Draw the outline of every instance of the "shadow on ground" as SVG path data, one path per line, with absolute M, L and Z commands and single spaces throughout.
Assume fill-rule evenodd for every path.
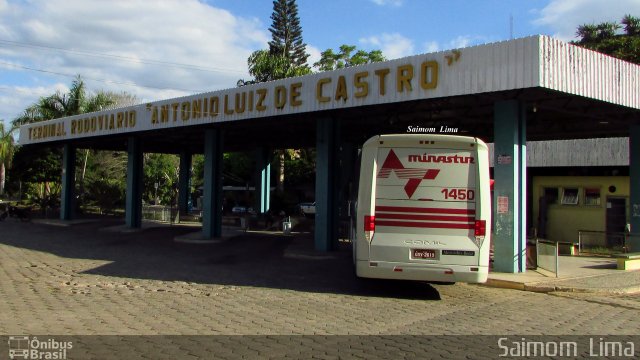
M 100 231 L 101 228 L 122 224 L 121 220 L 102 219 L 92 222 L 66 227 L 11 221 L 0 222 L 0 243 L 12 246 L 50 253 L 65 258 L 105 260 L 110 263 L 82 272 L 88 274 L 118 277 L 170 281 L 180 281 L 209 284 L 266 287 L 300 291 L 412 299 L 440 300 L 440 293 L 428 283 L 356 279 L 353 273 L 350 250 L 346 248 L 318 256 L 293 256 L 286 250 L 295 242 L 295 248 L 307 246 L 312 252 L 313 240 L 308 234 L 297 237 L 258 233 L 245 233 L 216 244 L 190 244 L 174 242 L 174 237 L 195 231 L 193 227 L 189 228 L 179 226 L 152 228 L 133 233 L 116 233 Z

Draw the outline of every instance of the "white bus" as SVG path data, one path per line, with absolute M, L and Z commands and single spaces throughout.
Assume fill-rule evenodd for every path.
M 491 226 L 490 216 L 491 208 L 490 182 L 487 144 L 478 138 L 447 135 L 415 134 L 376 135 L 363 144 L 359 166 L 359 179 L 351 235 L 356 276 L 371 278 L 415 280 L 441 282 L 458 282 L 479 283 L 486 282 L 488 276 Z

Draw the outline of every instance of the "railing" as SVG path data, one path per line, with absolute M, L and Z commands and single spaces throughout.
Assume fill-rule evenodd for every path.
M 351 241 L 351 221 L 349 217 L 341 217 L 339 220 L 338 232 L 338 236 L 339 242 L 343 242 L 347 243 Z
M 557 278 L 559 274 L 558 243 L 554 241 L 536 239 L 536 259 L 537 267 L 541 268 L 548 271 L 555 273 Z
M 178 214 L 178 210 L 176 207 L 162 206 L 152 205 L 142 206 L 142 218 L 145 220 L 150 220 L 162 222 L 173 223 L 175 222 Z
M 636 233 L 620 232 L 590 231 L 584 230 L 578 230 L 578 237 L 579 253 L 596 253 L 603 254 L 624 253 L 628 252 L 630 241 L 640 241 L 640 234 Z

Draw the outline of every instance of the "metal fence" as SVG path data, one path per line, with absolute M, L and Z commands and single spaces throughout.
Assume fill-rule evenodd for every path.
M 619 253 L 626 253 L 628 250 L 630 241 L 640 241 L 640 234 L 635 233 L 621 232 L 589 231 L 582 230 L 578 230 L 578 237 L 579 253 L 602 253 L 606 254 Z
M 560 276 L 559 275 L 559 268 L 558 247 L 558 243 L 553 241 L 542 240 L 538 239 L 536 242 L 536 260 L 537 266 L 548 271 L 555 273 L 556 277 Z
M 346 217 L 342 217 L 339 221 L 338 232 L 338 238 L 340 242 L 344 242 L 347 243 L 351 241 L 351 222 L 350 218 Z
M 162 222 L 173 223 L 177 221 L 178 211 L 177 207 L 161 206 L 148 205 L 142 207 L 142 218 L 145 220 L 150 220 Z

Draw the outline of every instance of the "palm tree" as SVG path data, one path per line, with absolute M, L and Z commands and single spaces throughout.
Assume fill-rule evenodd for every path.
M 124 105 L 135 103 L 135 97 L 127 94 L 118 94 L 110 92 L 99 92 L 94 95 L 88 93 L 84 82 L 79 75 L 73 81 L 68 93 L 63 93 L 59 91 L 52 95 L 40 98 L 37 102 L 26 109 L 21 116 L 15 119 L 12 123 L 15 126 L 48 120 L 101 110 L 117 104 Z M 87 163 L 90 152 L 88 148 L 83 155 L 84 159 L 79 183 L 80 187 L 80 193 L 84 192 L 84 181 Z
M 99 93 L 94 96 L 88 96 L 84 82 L 79 75 L 72 81 L 72 85 L 67 95 L 58 91 L 54 94 L 40 98 L 37 102 L 25 109 L 21 116 L 20 116 L 13 121 L 13 125 L 17 126 L 74 115 L 100 110 L 102 108 L 115 104 L 116 100 L 114 95 L 110 93 Z
M 6 175 L 6 171 L 11 165 L 11 163 L 15 149 L 15 142 L 13 137 L 13 133 L 17 127 L 13 126 L 6 132 L 4 122 L 0 119 L 0 195 L 3 195 L 4 193 Z
M 576 34 L 580 39 L 581 44 L 582 43 L 588 43 L 596 40 L 598 29 L 596 25 L 592 24 L 586 24 L 578 26 Z
M 624 26 L 624 30 L 626 34 L 627 35 L 631 36 L 635 36 L 640 34 L 640 19 L 639 17 L 635 17 L 628 14 L 629 15 L 625 15 L 625 16 L 621 22 Z

